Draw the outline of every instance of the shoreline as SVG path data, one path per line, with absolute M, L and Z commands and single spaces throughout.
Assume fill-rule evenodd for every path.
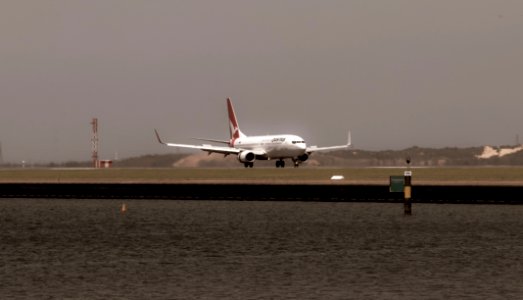
M 270 201 L 338 202 L 356 202 L 403 203 L 404 197 L 402 192 L 391 193 L 388 185 L 356 184 L 292 184 L 280 183 L 276 184 L 262 183 L 198 183 L 193 181 L 181 183 L 0 183 L 0 198 L 77 199 L 124 199 L 167 200 Z M 413 185 L 412 190 L 412 203 L 487 204 L 523 204 L 523 186 L 483 185 Z

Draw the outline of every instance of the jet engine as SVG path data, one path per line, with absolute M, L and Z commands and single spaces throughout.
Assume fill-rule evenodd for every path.
M 301 155 L 296 158 L 301 162 L 303 162 L 307 160 L 309 156 L 307 153 L 305 153 Z
M 247 151 L 243 151 L 238 154 L 238 160 L 243 163 L 249 163 L 254 161 L 255 159 L 255 154 L 251 152 Z

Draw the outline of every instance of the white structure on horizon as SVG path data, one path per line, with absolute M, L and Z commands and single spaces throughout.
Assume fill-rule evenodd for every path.
M 476 155 L 477 158 L 482 159 L 488 159 L 494 157 L 503 157 L 507 155 L 513 154 L 523 150 L 523 146 L 521 144 L 520 146 L 512 148 L 504 148 L 496 149 L 490 146 L 485 146 L 483 150 L 483 153 L 479 155 Z

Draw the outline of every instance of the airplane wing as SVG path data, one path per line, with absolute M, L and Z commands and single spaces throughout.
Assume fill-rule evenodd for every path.
M 167 146 L 183 148 L 196 149 L 204 151 L 211 153 L 220 153 L 225 155 L 234 154 L 238 154 L 243 151 L 245 150 L 243 149 L 235 148 L 231 147 L 217 146 L 202 144 L 204 145 L 193 145 L 185 144 L 169 143 L 163 142 L 157 130 L 155 128 L 155 131 L 158 142 Z M 255 153 L 256 155 L 260 155 L 260 153 Z
M 321 147 L 313 146 L 307 147 L 306 152 L 308 153 L 324 151 L 340 150 L 349 148 L 351 145 L 351 133 L 349 130 L 348 135 L 348 139 L 347 144 L 343 145 L 335 146 Z

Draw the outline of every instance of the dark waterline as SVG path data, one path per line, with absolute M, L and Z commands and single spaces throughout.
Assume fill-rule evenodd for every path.
M 121 200 L 0 199 L 0 275 L 0 298 L 11 298 L 166 299 L 435 299 L 458 298 L 483 299 L 517 299 L 523 297 L 523 206 L 439 205 L 415 204 L 413 217 L 403 217 L 402 204 L 269 202 L 124 200 L 128 209 L 125 214 L 120 213 Z

